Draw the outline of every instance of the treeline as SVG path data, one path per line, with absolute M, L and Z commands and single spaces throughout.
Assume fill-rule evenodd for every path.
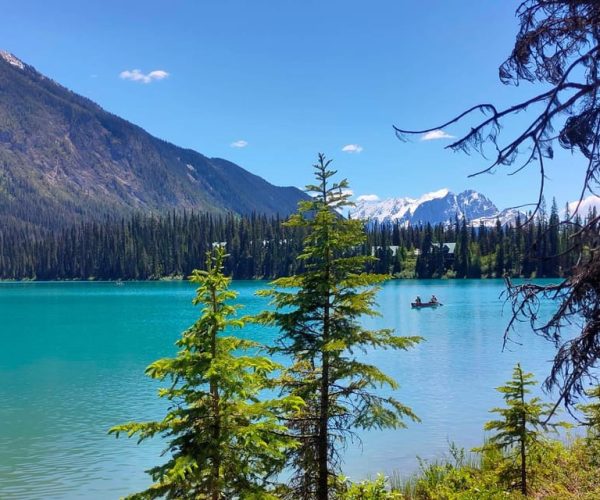
M 297 259 L 304 235 L 302 228 L 285 226 L 280 218 L 255 215 L 240 217 L 232 215 L 221 217 L 209 214 L 184 212 L 158 216 L 137 215 L 127 219 L 84 222 L 69 228 L 45 234 L 36 233 L 16 224 L 0 228 L 0 279 L 68 280 L 73 279 L 122 280 L 140 280 L 188 276 L 193 269 L 202 267 L 206 252 L 215 246 L 224 244 L 230 256 L 226 261 L 225 273 L 237 279 L 273 278 L 292 275 L 300 271 L 301 261 Z M 577 242 L 574 236 L 582 222 L 576 217 L 572 224 L 560 224 L 556 202 L 548 214 L 543 210 L 530 221 L 517 219 L 514 224 L 502 226 L 499 221 L 492 227 L 470 225 L 464 220 L 445 225 L 403 226 L 396 224 L 375 224 L 368 227 L 366 242 L 355 251 L 359 254 L 376 256 L 380 260 L 369 265 L 369 270 L 402 278 L 464 278 L 499 277 L 505 275 L 529 277 L 554 277 L 568 274 L 575 262 L 577 252 L 565 252 Z
M 554 277 L 568 275 L 578 259 L 578 252 L 566 251 L 573 248 L 577 249 L 578 241 L 577 233 L 582 227 L 581 216 L 571 217 L 567 206 L 564 219 L 569 223 L 561 223 L 556 202 L 553 200 L 550 212 L 545 211 L 544 204 L 532 218 L 530 214 L 517 217 L 513 224 L 502 225 L 499 220 L 490 228 L 483 224 L 471 225 L 465 220 L 457 221 L 449 225 L 429 225 L 403 228 L 397 225 L 375 225 L 370 228 L 368 239 L 370 248 L 379 259 L 376 271 L 408 278 L 472 278 L 512 276 L 517 277 Z M 594 209 L 588 213 L 583 223 L 594 218 L 596 214 Z
M 194 269 L 202 267 L 207 251 L 218 245 L 225 245 L 230 256 L 224 272 L 238 279 L 265 278 L 294 274 L 298 269 L 297 257 L 302 240 L 298 230 L 287 229 L 278 217 L 258 216 L 239 217 L 232 215 L 221 217 L 209 214 L 184 212 L 158 216 L 137 215 L 128 219 L 85 222 L 41 237 L 29 237 L 27 231 L 17 226 L 0 231 L 0 279 L 27 279 L 50 280 L 59 279 L 138 280 L 155 279 L 163 277 L 187 277 Z

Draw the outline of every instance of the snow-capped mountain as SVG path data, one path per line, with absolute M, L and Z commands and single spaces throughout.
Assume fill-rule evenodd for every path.
M 452 222 L 457 217 L 461 219 L 465 218 L 469 221 L 484 219 L 486 226 L 488 220 L 495 225 L 496 217 L 501 213 L 491 200 L 485 196 L 473 190 L 467 190 L 457 195 L 446 189 L 442 189 L 424 195 L 416 199 L 410 198 L 394 198 L 378 201 L 359 201 L 350 213 L 350 217 L 366 220 L 374 220 L 381 223 L 390 222 L 397 222 L 401 224 L 412 225 L 429 223 L 434 224 Z M 511 214 L 506 214 L 507 218 Z
M 527 217 L 525 213 L 513 208 L 509 208 L 501 211 L 491 217 L 481 217 L 473 219 L 469 221 L 472 225 L 477 226 L 483 223 L 486 227 L 494 226 L 499 219 L 501 225 L 505 226 L 509 224 L 514 226 L 519 217 L 521 223 L 525 222 Z

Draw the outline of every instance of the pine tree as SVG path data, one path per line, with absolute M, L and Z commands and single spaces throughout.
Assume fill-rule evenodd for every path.
M 480 279 L 481 277 L 481 260 L 479 247 L 476 242 L 472 240 L 470 244 L 470 249 L 469 253 L 470 257 L 469 278 Z
M 284 379 L 283 393 L 301 397 L 307 404 L 289 424 L 301 444 L 291 457 L 293 498 L 328 500 L 330 486 L 339 474 L 339 452 L 354 429 L 391 428 L 405 427 L 403 418 L 418 419 L 410 409 L 392 397 L 378 395 L 374 389 L 381 386 L 397 388 L 397 383 L 374 366 L 361 360 L 360 353 L 375 348 L 408 349 L 421 340 L 417 337 L 398 337 L 390 329 L 368 330 L 359 323 L 361 316 L 376 316 L 375 301 L 378 286 L 387 276 L 368 274 L 363 269 L 374 258 L 357 254 L 366 237 L 363 222 L 342 218 L 338 212 L 349 205 L 346 180 L 332 183 L 331 178 L 336 172 L 328 169 L 330 161 L 320 154 L 314 167 L 317 184 L 307 186 L 307 190 L 315 195 L 312 200 L 300 202 L 298 213 L 289 219 L 286 226 L 303 228 L 308 231 L 300 257 L 305 269 L 301 274 L 276 280 L 262 295 L 271 298 L 277 310 L 261 314 L 259 320 L 266 324 L 276 326 L 281 330 L 277 351 L 291 358 L 291 364 Z
M 548 261 L 547 268 L 547 274 L 550 276 L 558 276 L 560 269 L 560 261 L 559 256 L 560 250 L 559 246 L 560 238 L 559 230 L 560 220 L 556 200 L 553 198 L 547 231 L 547 240 L 546 253 Z
M 460 225 L 460 229 L 457 229 L 457 243 L 455 249 L 455 268 L 458 279 L 467 277 L 470 264 L 469 253 L 469 235 L 465 218 L 463 218 Z
M 190 281 L 199 284 L 193 304 L 203 306 L 201 317 L 175 342 L 180 349 L 175 358 L 160 359 L 151 364 L 145 372 L 151 377 L 160 380 L 169 379 L 172 383 L 159 391 L 159 397 L 168 399 L 172 403 L 163 421 L 138 423 L 132 422 L 114 427 L 109 431 L 118 437 L 121 432 L 130 436 L 137 435 L 140 441 L 158 434 L 166 438 L 171 456 L 167 462 L 148 471 L 155 483 L 151 487 L 131 498 L 226 499 L 237 497 L 250 498 L 270 498 L 268 483 L 281 470 L 287 451 L 295 444 L 281 424 L 280 416 L 289 411 L 298 411 L 303 403 L 296 395 L 272 400 L 265 398 L 264 390 L 272 387 L 271 375 L 281 367 L 269 358 L 252 354 L 260 346 L 254 342 L 223 334 L 226 329 L 243 327 L 243 322 L 235 318 L 237 306 L 229 304 L 238 294 L 229 289 L 230 279 L 223 275 L 224 250 L 219 247 L 207 255 L 206 271 L 194 271 Z
M 527 458 L 531 449 L 541 443 L 543 435 L 541 429 L 555 429 L 559 427 L 567 427 L 568 423 L 560 422 L 551 424 L 546 421 L 552 416 L 552 405 L 544 403 L 536 396 L 526 401 L 526 395 L 531 392 L 529 387 L 537 384 L 532 374 L 523 372 L 518 363 L 514 368 L 512 379 L 497 389 L 503 396 L 507 406 L 503 408 L 495 408 L 490 411 L 499 414 L 501 419 L 487 422 L 483 428 L 487 431 L 496 431 L 479 451 L 484 451 L 491 449 L 518 453 L 520 488 L 522 494 L 527 496 L 528 488 L 527 484 L 528 476 Z
M 416 264 L 416 272 L 418 278 L 431 278 L 432 272 L 432 260 L 433 234 L 431 226 L 428 222 L 423 231 L 422 240 L 420 245 L 420 249 Z

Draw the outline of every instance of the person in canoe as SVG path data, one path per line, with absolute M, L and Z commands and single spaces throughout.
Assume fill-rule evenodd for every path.
M 434 294 L 428 302 L 423 302 L 419 296 L 415 299 L 415 301 L 411 303 L 411 306 L 418 309 L 423 308 L 435 308 L 442 305 Z

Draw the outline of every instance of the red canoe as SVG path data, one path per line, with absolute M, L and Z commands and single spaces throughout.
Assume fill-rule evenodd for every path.
M 420 303 L 412 302 L 411 305 L 412 308 L 422 308 L 442 306 L 442 305 L 444 305 L 439 302 L 424 302 Z

